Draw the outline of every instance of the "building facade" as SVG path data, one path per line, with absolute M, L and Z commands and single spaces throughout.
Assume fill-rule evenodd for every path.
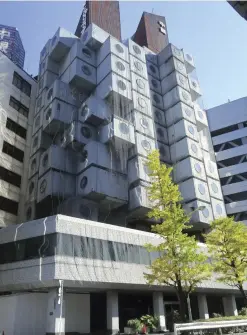
M 15 224 L 19 222 L 19 215 L 23 207 L 25 194 L 27 183 L 27 171 L 29 162 L 31 134 L 35 103 L 37 82 L 12 61 L 4 54 L 0 51 L 0 71 L 1 75 L 0 90 L 0 98 L 1 120 L 0 126 L 1 136 L 1 144 L 0 177 L 1 181 L 0 198 L 0 228 L 11 224 Z
M 19 32 L 17 28 L 4 25 L 0 24 L 0 51 L 1 51 L 7 55 L 15 64 L 22 68 L 23 68 L 25 59 L 25 52 Z
M 245 1 L 228 1 L 229 4 L 234 8 L 236 12 L 240 15 L 246 20 L 247 20 L 247 5 Z
M 234 216 L 237 221 L 243 221 L 247 222 L 247 160 L 246 156 L 247 150 L 247 117 L 246 113 L 247 107 L 247 98 L 246 97 L 209 109 L 207 112 L 211 134 L 217 161 L 218 168 L 226 209 L 227 215 Z

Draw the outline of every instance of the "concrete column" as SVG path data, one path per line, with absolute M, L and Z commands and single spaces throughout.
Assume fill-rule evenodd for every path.
M 107 330 L 110 335 L 113 335 L 119 333 L 119 319 L 118 300 L 118 293 L 114 291 L 108 291 L 107 294 Z
M 65 333 L 65 297 L 63 293 L 63 288 L 57 288 L 55 289 L 51 289 L 48 293 L 47 320 L 46 331 L 46 335 L 64 335 Z
M 157 316 L 159 319 L 159 330 L 164 331 L 166 330 L 166 323 L 164 307 L 163 293 L 161 292 L 153 292 L 153 304 L 154 316 Z
M 235 296 L 233 295 L 228 295 L 222 298 L 224 303 L 223 304 L 225 316 L 237 316 L 238 314 L 238 312 L 236 304 Z
M 198 301 L 199 315 L 200 319 L 209 319 L 208 307 L 207 302 L 206 295 L 202 294 L 198 294 L 197 299 L 198 297 Z

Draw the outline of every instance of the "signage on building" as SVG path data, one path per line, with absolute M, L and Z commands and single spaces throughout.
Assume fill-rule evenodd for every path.
M 81 34 L 83 34 L 86 28 L 86 22 L 87 24 L 86 20 L 86 16 L 88 9 L 86 5 L 85 4 L 82 12 L 82 22 L 81 26 L 82 30 L 81 29 Z

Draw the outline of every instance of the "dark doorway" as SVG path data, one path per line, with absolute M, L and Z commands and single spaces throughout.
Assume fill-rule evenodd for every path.
M 213 314 L 219 314 L 223 316 L 224 316 L 224 311 L 222 297 L 220 296 L 216 296 L 208 295 L 207 298 L 208 310 L 210 318 L 211 317 L 213 317 Z
M 100 335 L 105 333 L 107 329 L 107 324 L 106 295 L 105 293 L 91 293 L 90 296 L 90 321 L 91 333 L 98 334 Z

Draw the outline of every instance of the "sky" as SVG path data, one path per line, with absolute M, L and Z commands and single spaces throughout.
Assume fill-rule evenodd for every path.
M 120 7 L 122 27 L 122 38 L 125 39 L 133 35 L 140 19 L 143 11 L 152 12 L 166 17 L 169 41 L 176 46 L 193 55 L 195 61 L 197 72 L 203 95 L 204 108 L 210 108 L 223 103 L 234 100 L 247 95 L 247 21 L 237 14 L 226 1 L 210 2 L 164 1 L 157 2 L 151 1 L 131 2 L 120 2 Z M 84 1 L 54 2 L 0 2 L 0 23 L 17 27 L 20 33 L 26 51 L 25 70 L 31 74 L 36 75 L 38 71 L 40 52 L 47 40 L 54 35 L 59 26 L 60 26 L 74 33 L 84 4 Z

